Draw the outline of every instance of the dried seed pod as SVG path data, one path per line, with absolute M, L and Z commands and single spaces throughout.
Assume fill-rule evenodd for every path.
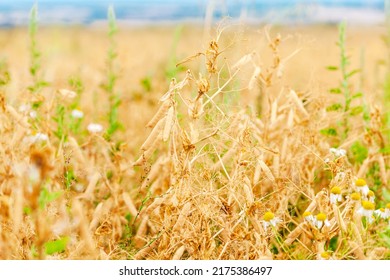
M 291 89 L 290 92 L 290 96 L 291 96 L 293 101 L 296 105 L 298 110 L 307 118 L 311 117 L 304 107 L 303 103 L 302 102 L 297 95 L 295 91 Z
M 143 153 L 133 164 L 133 166 L 137 166 L 141 165 L 147 161 L 151 156 L 155 150 L 156 150 L 161 138 L 161 131 L 159 134 L 150 145 L 148 149 L 145 151 Z
M 153 128 L 166 114 L 168 110 L 172 105 L 170 100 L 168 99 L 169 100 L 165 100 L 159 108 L 158 110 L 153 117 L 148 123 L 146 126 L 147 127 Z
M 166 142 L 170 136 L 171 130 L 174 124 L 174 115 L 175 109 L 174 111 L 174 106 L 171 106 L 168 111 L 167 114 L 165 123 L 162 135 L 163 141 Z
M 252 193 L 252 189 L 249 184 L 244 183 L 243 186 L 243 190 L 244 192 L 247 205 L 251 205 L 253 203 L 254 199 L 253 192 Z
M 184 245 L 182 245 L 182 246 L 178 248 L 172 258 L 172 260 L 180 260 L 186 249 Z
M 136 217 L 138 212 L 130 196 L 127 192 L 125 192 L 122 194 L 122 198 L 130 213 L 133 217 Z
M 141 148 L 142 151 L 145 151 L 149 149 L 161 133 L 162 129 L 163 130 L 166 117 L 165 117 L 161 119 L 160 119 L 149 135 L 148 137 L 142 145 Z
M 179 231 L 183 228 L 184 224 L 191 209 L 191 203 L 189 202 L 187 202 L 182 208 L 179 216 L 175 224 L 172 229 L 172 232 Z
M 148 220 L 149 220 L 149 215 L 148 217 L 147 215 L 143 217 L 141 222 L 139 226 L 136 234 L 134 238 L 135 244 L 137 248 L 140 248 L 145 245 L 146 236 Z
M 248 88 L 250 90 L 254 89 L 256 85 L 258 82 L 259 77 L 261 73 L 261 68 L 257 66 L 256 66 L 254 71 L 249 81 Z
M 258 162 L 262 170 L 265 174 L 268 179 L 272 181 L 275 181 L 275 178 L 270 169 L 265 163 L 263 160 L 258 160 Z

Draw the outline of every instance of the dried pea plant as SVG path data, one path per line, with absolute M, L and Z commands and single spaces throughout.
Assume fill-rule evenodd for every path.
M 283 259 L 376 258 L 387 251 L 384 247 L 366 250 L 371 245 L 365 243 L 364 236 L 368 230 L 363 227 L 362 215 L 355 214 L 358 208 L 351 196 L 355 192 L 357 179 L 344 153 L 328 161 L 329 151 L 340 153 L 337 149 L 331 148 L 318 131 L 326 118 L 317 99 L 309 106 L 301 100 L 309 98 L 280 82 L 287 62 L 298 50 L 283 59 L 279 55 L 281 36 L 272 37 L 266 28 L 264 37 L 268 42 L 271 65 L 262 65 L 256 52 L 246 54 L 231 65 L 221 56 L 221 33 L 209 43 L 206 50 L 184 60 L 181 64 L 204 56 L 206 73 L 196 75 L 189 70 L 182 81 L 172 80 L 168 91 L 160 99 L 161 106 L 146 126 L 152 130 L 141 148 L 141 155 L 133 164 L 149 170 L 141 183 L 140 193 L 149 198 L 137 215 L 141 221 L 135 236 L 138 252 L 133 259 Z M 242 104 L 227 104 L 226 96 L 238 92 L 244 98 L 255 98 Z M 233 84 L 250 69 L 246 85 L 241 89 L 236 89 Z M 331 172 L 332 180 L 324 179 L 315 184 L 316 176 L 325 176 L 326 172 Z M 370 210 L 373 205 L 365 202 Z M 251 105 L 257 102 L 256 109 Z M 358 241 L 351 243 L 350 238 Z

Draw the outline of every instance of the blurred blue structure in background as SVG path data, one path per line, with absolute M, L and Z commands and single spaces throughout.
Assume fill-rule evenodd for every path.
M 129 25 L 174 23 L 181 21 L 202 22 L 207 9 L 213 7 L 213 16 L 216 21 L 224 17 L 251 23 L 305 24 L 322 23 L 336 23 L 343 21 L 359 24 L 380 24 L 384 22 L 384 1 L 378 0 L 276 0 L 272 1 L 266 0 L 82 0 L 0 0 L 0 26 L 16 26 L 28 24 L 29 10 L 34 3 L 38 2 L 40 24 L 83 24 L 87 25 L 106 20 L 107 8 L 110 4 L 114 6 L 118 20 Z

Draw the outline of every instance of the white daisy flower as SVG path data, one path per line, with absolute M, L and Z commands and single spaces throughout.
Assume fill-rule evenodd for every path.
M 71 116 L 76 119 L 80 119 L 84 117 L 84 113 L 81 110 L 76 109 L 72 110 L 71 115 Z
M 385 212 L 386 218 L 388 218 L 390 218 L 390 208 L 390 203 L 387 203 L 386 205 Z M 389 219 L 389 223 L 390 221 L 390 219 Z
M 316 228 L 321 229 L 323 226 L 330 227 L 330 223 L 327 218 L 327 215 L 323 213 L 320 213 L 316 215 L 314 223 L 315 227 L 318 227 Z
M 334 148 L 330 148 L 330 150 L 329 151 L 335 155 L 337 157 L 341 157 L 346 156 L 346 150 L 342 149 Z
M 266 231 L 269 225 L 270 225 L 274 227 L 279 223 L 281 222 L 281 219 L 277 217 L 275 217 L 274 213 L 270 212 L 266 212 L 263 216 L 263 226 Z
M 333 204 L 337 204 L 337 202 L 341 202 L 342 201 L 341 188 L 337 186 L 336 186 L 331 189 L 330 198 L 330 203 Z
M 390 218 L 390 203 L 387 203 L 385 208 L 381 208 L 379 209 L 374 211 L 374 213 L 380 217 L 381 218 L 386 219 Z M 390 223 L 390 220 L 389 221 Z
M 333 260 L 333 257 L 332 259 L 331 253 L 325 251 L 321 253 L 319 257 L 320 260 Z
M 360 201 L 361 199 L 361 194 L 357 192 L 353 192 L 349 197 L 351 197 L 349 198 L 355 201 Z
M 384 208 L 381 208 L 376 210 L 375 209 L 374 214 L 381 218 L 386 219 L 387 217 L 386 212 Z
M 371 190 L 370 189 L 367 195 L 368 200 L 373 203 L 375 202 L 375 193 Z
M 24 113 L 30 111 L 31 107 L 29 104 L 23 104 L 21 105 L 20 105 L 18 109 L 20 111 L 18 112 Z
M 35 119 L 37 116 L 37 112 L 34 110 L 33 110 L 29 112 L 29 116 L 33 119 Z
M 34 109 L 33 111 L 31 107 L 29 104 L 23 104 L 19 106 L 18 111 L 23 114 L 26 115 L 27 115 L 34 119 L 37 117 L 37 113 Z
M 75 191 L 80 193 L 84 191 L 85 189 L 84 185 L 83 185 L 79 183 L 78 183 L 73 187 Z
M 375 207 L 374 203 L 364 200 L 366 201 L 362 201 L 362 205 L 357 211 L 358 214 L 366 217 L 369 223 L 372 223 L 373 221 L 373 215 L 375 208 Z
M 315 219 L 315 218 L 312 214 L 311 212 L 307 211 L 303 213 L 303 216 L 305 220 L 306 221 L 313 225 L 314 225 Z
M 28 138 L 31 144 L 32 143 L 43 142 L 47 142 L 49 139 L 48 135 L 41 133 L 37 133 L 33 135 Z
M 369 192 L 370 191 L 368 186 L 365 180 L 361 178 L 358 178 L 354 183 L 354 185 L 360 193 L 362 193 L 363 196 L 367 197 L 367 196 Z
M 91 133 L 99 133 L 103 131 L 103 126 L 100 124 L 95 123 L 91 123 L 87 126 L 87 130 Z

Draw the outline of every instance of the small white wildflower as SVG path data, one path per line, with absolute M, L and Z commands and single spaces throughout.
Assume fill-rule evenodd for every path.
M 389 218 L 389 223 L 390 221 L 390 203 L 387 203 L 386 205 L 385 212 L 386 218 Z
M 346 150 L 339 148 L 341 149 L 334 148 L 330 148 L 330 150 L 329 151 L 335 155 L 337 157 L 341 157 L 346 156 Z
M 59 92 L 62 96 L 63 97 L 67 99 L 72 99 L 76 97 L 77 95 L 77 93 L 73 91 L 66 89 L 60 89 Z
M 91 123 L 87 126 L 87 130 L 91 133 L 99 133 L 103 131 L 103 126 L 100 124 L 95 123 Z
M 33 110 L 29 112 L 29 116 L 33 119 L 35 119 L 37 116 L 37 112 L 34 110 Z
M 361 200 L 361 196 L 360 193 L 356 192 L 353 192 L 349 197 L 350 199 L 357 202 Z
M 75 184 L 73 188 L 74 188 L 75 191 L 80 193 L 84 191 L 85 189 L 84 185 L 83 185 L 79 183 L 78 183 L 76 184 Z
M 325 251 L 321 253 L 319 257 L 320 260 L 333 260 L 333 259 L 330 253 Z
M 370 190 L 369 189 L 368 185 L 367 185 L 365 180 L 360 178 L 358 179 L 354 182 L 354 186 L 358 189 L 358 191 L 362 193 L 363 196 L 367 197 L 368 194 Z
M 375 201 L 375 193 L 371 190 L 369 190 L 368 194 L 367 192 L 367 197 L 370 202 L 374 203 Z
M 23 104 L 21 105 L 20 105 L 18 109 L 19 111 L 19 112 L 23 113 L 28 112 L 31 108 L 29 104 Z
M 41 133 L 37 133 L 29 137 L 29 141 L 32 143 L 42 142 L 46 142 L 50 139 L 49 138 L 46 134 Z
M 330 161 L 330 159 L 329 158 L 325 158 L 324 162 L 327 163 L 331 162 Z
M 333 204 L 337 204 L 335 203 L 340 202 L 342 201 L 341 188 L 337 186 L 336 186 L 331 189 L 330 198 L 330 203 Z
M 305 220 L 306 221 L 313 225 L 314 225 L 315 219 L 315 218 L 312 214 L 311 212 L 307 211 L 303 213 L 303 216 Z
M 270 212 L 266 212 L 263 216 L 263 226 L 266 231 L 269 225 L 272 225 L 274 227 L 279 223 L 281 222 L 281 219 L 277 217 L 275 217 L 274 213 Z
M 375 208 L 375 204 L 369 201 L 362 201 L 362 205 L 357 211 L 358 214 L 367 218 L 369 223 L 372 223 L 373 221 L 373 215 Z
M 318 213 L 315 218 L 314 225 L 319 229 L 321 229 L 323 226 L 330 227 L 330 223 L 327 218 L 327 215 L 323 213 Z
M 390 203 L 387 203 L 385 207 L 386 208 L 381 208 L 377 210 L 374 211 L 374 213 L 378 215 L 380 217 L 384 219 L 389 219 L 389 223 L 390 221 Z
M 385 219 L 387 218 L 386 211 L 384 208 L 381 208 L 376 210 L 375 209 L 374 214 L 380 217 L 381 218 Z
M 81 110 L 76 109 L 72 110 L 71 115 L 71 116 L 76 119 L 80 119 L 84 117 L 84 113 Z

